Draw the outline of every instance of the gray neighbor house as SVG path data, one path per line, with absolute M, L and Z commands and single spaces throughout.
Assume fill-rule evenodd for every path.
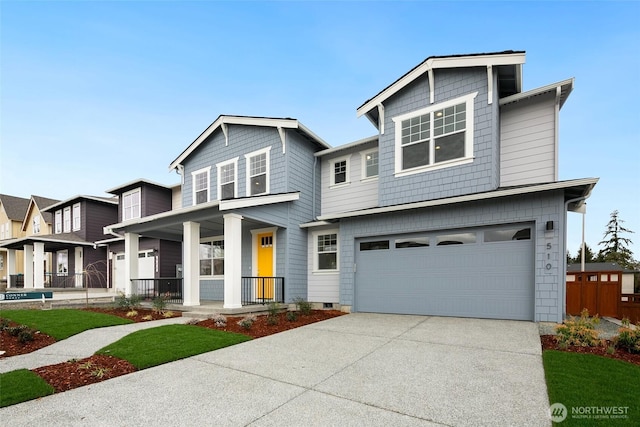
M 597 177 L 558 181 L 558 115 L 573 88 L 573 78 L 522 92 L 522 73 L 525 51 L 499 52 L 429 57 L 357 108 L 357 114 L 370 120 L 376 130 L 374 136 L 333 148 L 296 119 L 221 115 L 168 166 L 181 175 L 180 207 L 122 220 L 105 228 L 105 234 L 122 236 L 125 292 L 134 293 L 139 273 L 139 253 L 145 239 L 181 243 L 182 298 L 185 306 L 198 305 L 205 301 L 221 301 L 228 310 L 259 301 L 291 301 L 299 297 L 321 305 L 353 312 L 374 312 L 562 322 L 565 311 L 566 213 L 579 209 L 597 182 Z M 130 191 L 126 185 L 112 192 Z

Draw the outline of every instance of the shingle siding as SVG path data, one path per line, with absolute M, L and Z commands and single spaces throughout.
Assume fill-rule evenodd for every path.
M 141 202 L 141 216 L 150 216 L 159 213 L 171 210 L 172 200 L 172 193 L 170 189 L 161 188 L 154 186 L 145 185 L 142 187 Z
M 116 223 L 118 216 L 118 206 L 116 205 L 99 203 L 88 200 L 83 200 L 81 207 L 81 230 L 76 233 L 88 241 L 93 242 L 109 238 L 114 236 L 104 234 L 103 228 L 107 225 Z

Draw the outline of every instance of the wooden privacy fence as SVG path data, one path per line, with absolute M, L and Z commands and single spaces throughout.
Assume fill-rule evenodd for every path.
M 619 314 L 618 318 L 628 318 L 633 324 L 637 324 L 640 320 L 640 294 L 622 294 L 621 299 L 619 305 Z

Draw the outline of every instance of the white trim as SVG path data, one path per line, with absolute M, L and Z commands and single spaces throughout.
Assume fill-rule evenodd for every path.
M 334 274 L 340 272 L 340 237 L 338 228 L 327 229 L 315 231 L 311 232 L 312 240 L 313 266 L 312 270 L 312 274 Z M 319 256 L 317 241 L 318 236 L 325 235 L 329 235 L 332 234 L 336 235 L 336 269 L 319 269 L 318 264 L 318 254 Z
M 406 113 L 392 118 L 395 129 L 394 154 L 394 158 L 395 167 L 394 172 L 396 177 L 404 176 L 469 163 L 473 161 L 474 131 L 474 121 L 475 117 L 474 100 L 479 92 L 473 92 L 460 97 L 417 110 Z M 435 163 L 434 137 L 433 132 L 434 120 L 431 116 L 430 121 L 431 130 L 429 139 L 421 142 L 428 142 L 429 146 L 429 164 L 407 169 L 402 169 L 402 122 L 408 119 L 422 115 L 433 113 L 435 111 L 456 105 L 466 103 L 465 112 L 466 116 L 465 121 L 465 156 L 460 158 L 454 159 L 448 161 Z
M 270 193 L 270 154 L 271 146 L 258 150 L 252 152 L 244 155 L 245 159 L 246 167 L 246 196 L 249 197 L 268 194 Z M 265 154 L 266 163 L 265 178 L 265 190 L 263 193 L 251 194 L 251 180 L 252 176 L 250 175 L 251 163 L 251 158 L 257 156 Z
M 349 155 L 331 159 L 329 165 L 330 171 L 330 188 L 342 187 L 350 184 L 351 160 L 352 154 Z M 345 162 L 345 181 L 340 183 L 335 183 L 335 164 L 340 162 Z
M 446 68 L 486 67 L 488 65 L 520 65 L 525 63 L 526 56 L 524 52 L 518 53 L 507 53 L 480 55 L 475 55 L 448 57 L 429 58 L 362 105 L 357 110 L 357 116 L 359 117 L 367 113 L 393 95 L 430 70 Z M 431 93 L 433 90 L 433 85 L 430 80 L 430 103 L 434 102 Z
M 225 242 L 224 235 L 216 236 L 200 238 L 199 244 L 207 243 L 215 241 L 220 241 Z M 212 275 L 201 275 L 198 268 L 198 275 L 201 279 L 216 280 L 224 280 L 224 273 L 221 275 L 210 274 Z M 201 252 L 198 252 L 198 263 L 201 259 L 199 257 Z M 223 257 L 223 262 L 226 255 L 226 252 Z M 213 273 L 214 267 L 212 264 L 212 273 Z M 214 257 L 210 259 L 215 259 Z M 200 269 L 200 264 L 198 266 Z
M 234 193 L 233 198 L 238 198 L 238 161 L 239 157 L 235 157 L 235 158 L 225 161 L 216 164 L 217 174 L 217 193 L 215 199 L 217 200 L 221 200 L 222 193 L 221 186 L 222 188 L 221 177 L 221 171 L 222 167 L 232 164 L 234 165 L 234 181 L 233 179 L 234 187 Z
M 345 150 L 362 145 L 369 143 L 376 142 L 378 141 L 379 135 L 376 135 L 365 138 L 349 143 L 343 145 L 328 149 L 316 152 L 314 154 L 315 157 L 320 157 L 331 154 L 336 152 Z
M 121 214 L 122 218 L 122 221 L 127 221 L 138 218 L 142 216 L 141 210 L 142 206 L 141 187 L 138 187 L 121 194 L 122 200 L 122 210 Z M 136 216 L 131 216 L 125 219 L 125 198 L 134 194 L 139 192 L 138 213 Z M 131 207 L 135 205 L 132 204 Z
M 433 69 L 429 69 L 428 71 L 429 91 L 429 103 L 432 104 L 435 102 L 435 91 L 434 74 Z
M 207 199 L 205 203 L 211 201 L 211 190 L 210 174 L 211 166 L 209 166 L 204 168 L 191 172 L 192 180 L 192 205 L 197 205 L 196 200 L 196 192 L 195 177 L 200 174 L 205 173 L 207 174 Z
M 385 134 L 385 111 L 384 104 L 380 103 L 377 108 L 378 108 L 378 114 L 379 118 L 378 119 L 379 124 L 378 128 L 381 135 Z
M 253 196 L 240 199 L 228 200 L 223 200 L 219 202 L 219 210 L 221 211 L 230 210 L 249 207 L 260 206 L 271 204 L 294 201 L 299 200 L 300 196 L 299 192 L 291 193 L 271 195 Z
M 252 237 L 252 276 L 257 276 L 257 256 L 258 246 L 260 242 L 258 240 L 258 235 L 260 234 L 273 233 L 273 241 L 272 262 L 273 260 L 272 271 L 273 277 L 277 277 L 277 273 L 276 269 L 277 263 L 276 264 L 277 233 L 278 227 L 266 227 L 268 228 L 254 229 L 250 230 Z
M 229 141 L 228 132 L 228 127 L 226 123 L 221 123 L 220 127 L 223 133 L 225 140 L 225 146 L 228 146 Z
M 299 227 L 303 229 L 306 228 L 312 228 L 322 226 L 331 225 L 332 223 L 328 221 L 313 221 L 315 222 L 304 223 L 299 225 Z
M 574 82 L 574 78 L 570 78 L 559 82 L 544 86 L 525 92 L 519 93 L 506 97 L 500 99 L 499 104 L 501 106 L 523 100 L 549 92 L 556 92 L 557 88 L 562 89 L 562 96 L 560 102 L 560 106 L 562 106 L 572 91 Z
M 368 209 L 341 213 L 318 216 L 317 221 L 328 221 L 343 218 L 347 218 L 375 214 L 404 211 L 414 209 L 483 200 L 493 199 L 510 196 L 527 194 L 546 191 L 566 189 L 577 186 L 586 185 L 593 188 L 600 178 L 584 178 L 574 180 L 535 185 L 524 187 L 518 187 L 473 194 L 433 200 Z M 590 189 L 585 193 L 590 194 Z
M 82 216 L 81 207 L 81 203 L 76 203 L 72 205 L 72 230 L 75 231 L 79 231 L 81 228 L 82 219 L 81 214 Z M 77 207 L 78 211 L 78 222 L 76 225 L 76 217 L 75 212 Z
M 62 223 L 63 225 L 62 218 L 62 211 L 61 209 L 54 211 L 54 234 L 61 234 L 63 228 Z
M 286 131 L 281 127 L 277 127 L 277 130 L 279 134 L 282 145 L 282 153 L 285 154 L 286 154 Z
M 492 65 L 487 65 L 487 69 L 488 89 L 488 104 L 492 104 L 493 98 L 493 70 Z
M 373 180 L 378 178 L 380 169 L 379 156 L 379 150 L 376 146 L 376 148 L 367 150 L 360 152 L 361 158 L 361 181 L 368 181 Z M 367 161 L 366 156 L 374 152 L 378 152 L 378 174 L 370 176 L 367 176 Z
M 105 191 L 106 193 L 111 194 L 115 194 L 119 190 L 135 184 L 146 184 L 154 186 L 163 188 L 170 189 L 180 184 L 170 185 L 166 185 L 155 182 L 150 180 L 144 179 L 136 179 L 138 180 L 133 180 L 110 189 Z
M 62 220 L 63 222 L 63 233 L 67 233 L 71 232 L 71 208 L 72 207 L 68 206 L 63 208 Z

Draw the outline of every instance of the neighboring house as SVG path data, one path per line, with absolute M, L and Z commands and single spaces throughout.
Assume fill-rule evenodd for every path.
M 501 52 L 428 58 L 356 109 L 359 116 L 366 116 L 377 129 L 377 135 L 333 148 L 296 120 L 222 115 L 169 165 L 182 175 L 182 208 L 112 225 L 106 230 L 125 235 L 126 282 L 137 279 L 140 236 L 183 241 L 184 305 L 198 305 L 203 300 L 222 300 L 226 309 L 267 300 L 291 302 L 298 297 L 347 311 L 397 313 L 562 322 L 565 309 L 566 212 L 579 209 L 597 182 L 596 177 L 558 182 L 558 116 L 573 87 L 573 79 L 522 92 L 522 74 L 525 52 Z
M 139 179 L 108 190 L 106 192 L 118 196 L 118 213 L 117 222 L 124 222 L 136 220 L 156 214 L 172 210 L 174 205 L 181 206 L 179 186 L 170 187 L 143 179 Z M 156 279 L 166 277 L 177 277 L 182 263 L 182 246 L 180 241 L 141 237 L 138 246 L 138 279 Z M 121 292 L 126 292 L 127 288 L 126 283 L 125 244 L 124 237 L 117 235 L 116 236 L 96 243 L 107 247 L 110 270 L 111 287 Z M 143 293 L 141 289 L 136 293 Z
M 574 281 L 575 275 L 577 273 L 583 272 L 592 275 L 600 275 L 609 274 L 616 275 L 615 280 L 618 280 L 617 274 L 620 276 L 621 290 L 621 294 L 630 294 L 634 293 L 634 277 L 637 271 L 627 269 L 613 262 L 597 262 L 593 263 L 585 263 L 584 272 L 580 263 L 570 264 L 567 265 L 567 282 Z
M 0 244 L 12 239 L 15 239 L 23 236 L 22 227 L 30 201 L 30 199 L 0 194 Z M 0 280 L 2 284 L 7 284 L 9 278 L 10 270 L 12 274 L 18 274 L 23 273 L 23 256 L 22 252 L 12 252 L 12 259 L 9 258 L 9 252 L 4 248 L 0 248 Z
M 1 245 L 11 251 L 24 250 L 24 288 L 59 287 L 88 287 L 107 288 L 107 273 L 106 248 L 97 246 L 95 242 L 107 238 L 103 233 L 103 226 L 117 221 L 117 199 L 88 196 L 76 196 L 64 201 L 48 200 L 49 205 L 44 206 L 43 199 L 35 202 L 33 211 L 27 214 L 22 228 L 29 231 L 26 236 Z M 43 217 L 44 223 L 37 233 L 37 225 L 33 229 L 31 224 L 37 224 L 37 216 Z M 42 269 L 25 268 L 29 265 L 43 265 Z

